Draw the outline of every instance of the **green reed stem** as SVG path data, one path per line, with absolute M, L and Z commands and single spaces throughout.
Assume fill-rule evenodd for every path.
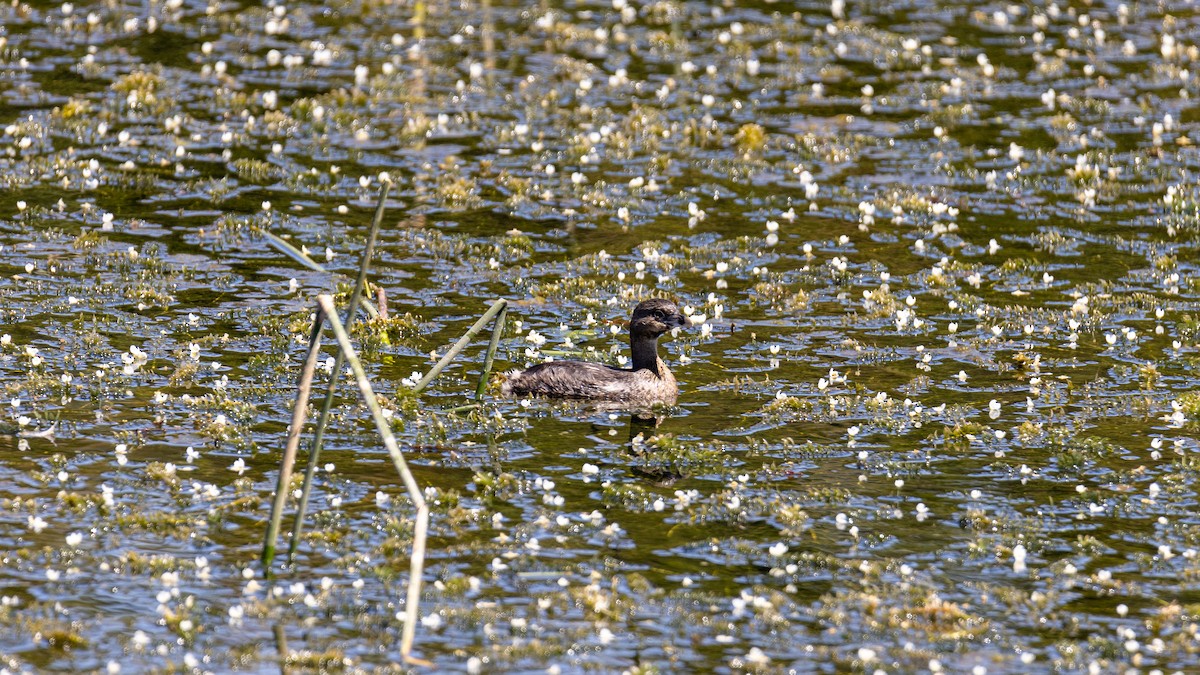
M 469 328 L 466 332 L 414 387 L 414 392 L 418 393 L 428 386 L 470 342 L 474 336 L 478 333 L 496 316 L 507 308 L 507 300 L 498 298 L 476 323 Z
M 488 378 L 492 368 L 499 341 L 502 336 L 504 330 L 507 311 L 507 302 L 496 316 L 490 343 L 487 350 L 482 370 L 475 394 L 476 401 L 481 399 L 488 383 Z
M 444 410 L 444 413 L 453 414 L 462 412 L 466 412 L 478 409 L 482 407 L 482 405 L 478 403 L 472 403 Z
M 304 266 L 312 270 L 323 273 L 328 273 L 327 269 L 318 263 L 300 249 L 284 239 L 264 229 L 261 232 L 273 246 Z
M 282 238 L 266 230 L 260 230 L 272 245 L 298 262 L 308 268 L 321 273 L 329 273 L 328 269 L 314 260 L 301 250 Z M 374 318 L 379 316 L 379 310 L 366 299 L 361 297 L 361 292 L 359 304 Z M 381 219 L 382 214 L 381 210 L 390 185 L 385 183 L 379 204 L 376 213 L 376 220 Z M 362 280 L 362 275 L 360 271 L 360 284 Z

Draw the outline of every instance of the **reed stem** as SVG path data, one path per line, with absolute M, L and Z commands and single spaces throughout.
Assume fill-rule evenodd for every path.
M 315 271 L 323 273 L 329 273 L 328 269 L 314 260 L 309 256 L 286 240 L 266 230 L 260 230 L 272 245 L 306 267 Z M 359 303 L 373 318 L 377 317 L 381 314 L 378 309 L 363 297 Z M 378 209 L 382 204 L 390 184 L 384 184 L 384 187 L 376 216 L 377 220 L 381 215 Z
M 332 373 L 326 391 L 310 449 L 300 496 L 294 520 L 288 551 L 289 561 L 294 559 L 301 538 L 315 472 L 323 445 L 324 434 L 331 412 L 337 382 L 345 363 L 345 355 L 341 349 L 336 355 Z M 347 330 L 353 325 L 356 313 L 354 309 L 359 305 L 385 210 L 387 197 L 391 187 L 391 183 L 383 183 L 366 245 L 363 252 L 358 277 L 350 296 L 344 324 Z
M 466 332 L 414 387 L 414 392 L 419 393 L 431 383 L 470 342 L 474 336 L 484 328 L 490 320 L 506 309 L 508 300 L 498 299 L 491 306 Z
M 300 438 L 307 416 L 312 383 L 319 355 L 324 321 L 323 312 L 319 307 L 315 313 L 307 355 L 301 373 L 286 443 L 279 470 L 278 480 L 261 558 L 264 568 L 264 575 L 268 575 L 273 562 L 283 509 L 287 497 Z
M 401 646 L 401 654 L 406 660 L 417 661 L 410 656 L 417 623 L 428 527 L 428 508 L 420 488 L 408 467 L 387 420 L 384 416 L 365 371 L 349 339 L 349 335 L 336 315 L 332 299 L 329 295 L 319 295 L 317 301 L 328 317 L 331 329 L 354 375 L 364 402 L 369 410 L 384 444 L 416 510 L 414 537 Z
M 276 647 L 279 657 L 280 675 L 288 675 L 291 671 L 288 664 L 290 660 L 291 655 L 287 640 L 285 629 L 282 623 L 277 622 L 272 626 L 275 639 Z
M 475 394 L 476 400 L 481 400 L 487 386 L 488 380 L 493 364 L 496 351 L 504 330 L 507 311 L 507 306 L 506 304 L 496 316 L 490 343 L 487 350 L 482 370 Z

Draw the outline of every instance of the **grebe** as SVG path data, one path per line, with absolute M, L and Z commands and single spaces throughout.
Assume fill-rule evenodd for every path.
M 524 371 L 511 371 L 501 388 L 505 395 L 528 395 L 580 399 L 589 399 L 644 404 L 659 402 L 672 403 L 676 400 L 678 388 L 675 378 L 657 353 L 657 339 L 675 328 L 690 326 L 690 322 L 669 299 L 652 299 L 641 302 L 634 310 L 630 321 L 631 369 L 622 369 L 598 363 L 575 361 L 553 361 L 536 365 Z

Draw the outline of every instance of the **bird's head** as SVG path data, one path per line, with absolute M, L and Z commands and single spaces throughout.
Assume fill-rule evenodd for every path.
M 666 299 L 656 298 L 641 302 L 634 310 L 630 324 L 630 329 L 633 336 L 645 335 L 656 338 L 676 328 L 691 326 L 690 320 L 681 313 L 675 303 Z

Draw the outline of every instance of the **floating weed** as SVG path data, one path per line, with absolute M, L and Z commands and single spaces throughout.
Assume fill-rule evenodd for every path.
M 57 651 L 66 652 L 87 648 L 89 644 L 88 640 L 81 634 L 82 626 L 72 622 L 49 619 L 29 621 L 21 627 L 37 643 L 44 644 Z
M 604 503 L 628 509 L 648 510 L 656 509 L 659 501 L 656 495 L 641 485 L 635 485 L 620 483 L 608 482 L 602 488 L 601 494 Z
M 1103 439 L 1073 436 L 1060 445 L 1052 446 L 1058 466 L 1063 469 L 1081 471 L 1091 466 L 1099 460 L 1118 455 L 1120 450 L 1117 446 Z
M 353 666 L 353 661 L 347 658 L 341 650 L 333 648 L 323 651 L 304 650 L 288 652 L 281 661 L 282 666 L 299 669 L 304 671 L 341 672 Z
M 475 491 L 479 498 L 486 503 L 492 501 L 501 501 L 512 497 L 522 490 L 522 480 L 510 473 L 493 474 L 480 472 L 475 474 L 472 479 Z
M 766 282 L 759 282 L 753 286 L 752 292 L 759 304 L 777 311 L 794 312 L 807 308 L 811 301 L 810 295 L 803 290 L 793 290 L 782 284 Z
M 767 136 L 762 126 L 753 123 L 749 123 L 741 126 L 737 131 L 734 138 L 737 148 L 746 156 L 763 151 L 765 149 Z
M 1176 399 L 1179 405 L 1180 411 L 1190 419 L 1196 419 L 1200 418 L 1200 392 L 1188 391 L 1179 395 Z
M 785 395 L 781 393 L 771 401 L 759 409 L 755 414 L 762 417 L 770 422 L 777 423 L 790 419 L 807 416 L 813 412 L 816 406 L 811 400 L 802 397 Z
M 142 513 L 118 515 L 113 518 L 113 526 L 121 531 L 128 532 L 147 532 L 158 536 L 169 537 L 182 541 L 188 540 L 196 535 L 198 528 L 203 525 L 184 515 L 158 512 L 146 512 Z
M 946 601 L 928 589 L 914 589 L 911 593 L 914 597 L 907 597 L 903 592 L 887 596 L 876 595 L 874 589 L 861 593 L 846 592 L 823 597 L 818 618 L 835 626 L 854 625 L 867 632 L 890 631 L 921 633 L 924 640 L 961 642 L 974 640 L 986 634 L 990 629 L 989 622 L 984 618 L 971 615 L 955 603 Z
M 797 538 L 812 526 L 811 518 L 808 512 L 798 504 L 790 503 L 784 499 L 779 499 L 775 506 L 773 519 L 781 534 L 786 537 Z
M 264 184 L 280 178 L 282 173 L 278 168 L 264 161 L 251 158 L 239 158 L 232 163 L 231 167 L 241 180 L 251 183 Z
M 740 462 L 733 459 L 724 444 L 712 442 L 684 441 L 671 434 L 658 433 L 647 438 L 635 437 L 631 442 L 631 451 L 634 455 L 636 469 L 650 475 L 670 476 L 675 478 L 718 475 L 734 469 Z
M 359 339 L 363 353 L 368 356 L 393 350 L 399 347 L 405 347 L 416 349 L 420 347 L 420 342 L 416 339 L 421 333 L 421 322 L 410 312 L 403 315 L 371 318 L 355 324 L 355 336 Z

